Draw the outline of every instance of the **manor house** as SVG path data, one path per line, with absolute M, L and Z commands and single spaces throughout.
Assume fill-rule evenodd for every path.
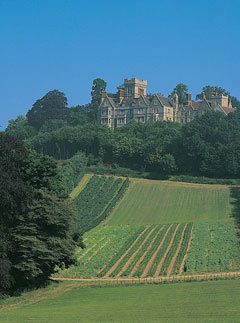
M 129 79 L 131 80 L 125 79 L 123 85 L 118 87 L 117 93 L 109 93 L 103 92 L 99 109 L 99 119 L 101 124 L 107 125 L 113 129 L 126 124 L 132 120 L 134 120 L 139 123 L 143 123 L 147 121 L 153 122 L 160 121 L 166 121 L 182 123 L 186 123 L 194 119 L 195 117 L 200 116 L 209 111 L 220 111 L 226 115 L 231 112 L 236 111 L 232 106 L 228 96 L 213 96 L 208 100 L 203 96 L 201 100 L 192 101 L 191 94 L 187 94 L 186 102 L 180 104 L 177 93 L 167 97 L 157 93 L 149 95 L 147 93 L 147 80 L 140 80 L 136 78 Z

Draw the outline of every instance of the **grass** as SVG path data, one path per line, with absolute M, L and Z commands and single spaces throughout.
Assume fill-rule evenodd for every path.
M 129 188 L 122 199 L 107 219 L 105 223 L 111 225 L 127 224 L 136 225 L 147 224 L 180 223 L 208 221 L 216 221 L 228 219 L 231 213 L 230 192 L 228 186 L 220 185 L 192 184 L 138 179 L 131 179 Z
M 67 282 L 52 285 L 44 289 L 26 293 L 22 296 L 17 298 L 12 298 L 4 302 L 0 308 L 0 322 L 51 322 L 144 322 L 168 322 L 175 323 L 210 322 L 215 323 L 239 322 L 240 312 L 240 280 L 224 280 L 222 281 L 198 282 L 176 284 L 158 285 L 148 285 L 117 287 L 87 288 L 80 288 L 80 284 L 76 282 Z

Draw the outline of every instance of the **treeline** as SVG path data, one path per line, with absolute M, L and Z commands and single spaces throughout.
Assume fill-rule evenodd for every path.
M 85 106 L 67 107 L 67 100 L 64 93 L 54 90 L 35 102 L 25 117 L 19 117 L 15 120 L 9 122 L 6 132 L 12 135 L 25 140 L 26 144 L 40 153 L 51 156 L 60 161 L 68 159 L 78 153 L 83 153 L 87 159 L 86 165 L 107 165 L 114 168 L 123 167 L 143 172 L 147 171 L 163 175 L 180 174 L 195 176 L 205 176 L 219 178 L 240 178 L 240 109 L 226 116 L 219 112 L 211 112 L 185 125 L 169 122 L 163 122 L 139 124 L 133 122 L 114 131 L 105 126 L 98 125 L 96 117 L 98 104 L 101 97 L 101 92 L 106 88 L 106 83 L 98 80 L 93 86 L 91 103 Z M 221 88 L 208 86 L 201 92 L 208 96 L 212 93 L 219 93 L 230 94 Z M 180 84 L 174 90 L 183 91 L 182 96 L 188 90 Z M 236 103 L 240 102 L 235 98 Z

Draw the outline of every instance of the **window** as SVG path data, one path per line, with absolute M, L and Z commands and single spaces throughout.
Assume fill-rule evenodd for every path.
M 144 121 L 144 117 L 138 117 L 137 120 L 139 123 L 143 123 Z
M 125 123 L 125 119 L 123 118 L 118 118 L 117 122 L 119 123 L 117 124 L 124 124 Z

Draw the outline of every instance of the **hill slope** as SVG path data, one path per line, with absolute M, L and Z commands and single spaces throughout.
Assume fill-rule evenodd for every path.
M 146 224 L 156 224 L 178 222 L 176 223 L 189 222 L 213 221 L 227 219 L 231 213 L 230 194 L 228 187 L 223 185 L 208 185 L 181 183 L 163 181 L 139 179 L 131 179 L 127 193 L 122 200 L 107 219 L 106 223 L 110 225 L 127 224 L 135 225 Z
M 85 234 L 84 239 L 86 246 L 84 250 L 77 250 L 78 264 L 59 273 L 63 277 L 113 277 L 117 278 L 126 277 L 151 277 L 168 276 L 173 274 L 239 271 L 240 267 L 240 253 L 233 219 L 231 215 L 232 208 L 229 187 L 221 185 L 208 185 L 177 183 L 161 181 L 130 179 L 130 184 L 123 197 L 105 220 L 99 225 Z M 114 192 L 108 183 L 123 182 L 122 179 L 107 178 L 103 176 L 95 176 L 76 198 L 77 205 L 84 205 L 84 209 L 80 207 L 79 212 L 80 224 L 84 216 L 87 224 L 92 215 L 96 216 L 99 205 L 103 210 Z

